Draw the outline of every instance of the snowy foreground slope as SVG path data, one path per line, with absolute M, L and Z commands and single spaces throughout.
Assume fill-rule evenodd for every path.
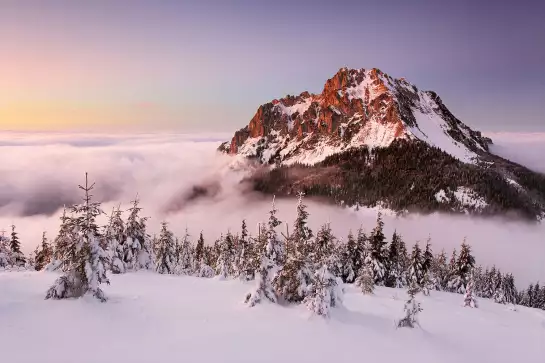
M 241 302 L 251 285 L 236 281 L 223 281 L 182 276 L 165 276 L 152 273 L 136 273 L 111 276 L 112 285 L 104 289 L 110 301 L 103 304 L 92 298 L 55 301 L 44 300 L 45 292 L 58 275 L 47 272 L 0 272 L 0 362 L 30 362 L 116 362 L 362 362 L 454 362 L 495 362 L 545 362 L 545 312 L 522 307 L 513 312 L 505 306 L 481 299 L 479 309 L 462 308 L 463 295 L 433 292 L 430 297 L 418 296 L 424 310 L 420 316 L 421 329 L 395 329 L 394 320 L 402 317 L 405 291 L 378 287 L 374 296 L 364 296 L 351 286 L 346 287 L 345 308 L 334 310 L 330 320 L 310 316 L 304 306 L 289 307 L 267 304 L 249 308 Z

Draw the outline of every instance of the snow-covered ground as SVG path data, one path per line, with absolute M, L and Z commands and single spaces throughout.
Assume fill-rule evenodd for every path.
M 514 311 L 488 300 L 481 300 L 479 309 L 462 308 L 463 295 L 433 292 L 430 297 L 418 296 L 424 310 L 420 316 L 421 329 L 395 329 L 394 321 L 402 316 L 406 294 L 403 290 L 377 288 L 374 296 L 364 296 L 351 286 L 346 287 L 345 307 L 334 311 L 329 320 L 310 316 L 304 306 L 285 307 L 269 304 L 248 308 L 241 302 L 250 286 L 238 281 L 223 281 L 182 276 L 166 276 L 153 273 L 139 273 L 111 276 L 111 285 L 104 289 L 110 300 L 102 305 L 94 299 L 55 301 L 44 300 L 45 292 L 58 275 L 46 272 L 0 272 L 0 362 L 78 363 L 199 362 L 379 362 L 458 363 L 545 362 L 545 312 L 521 307 Z

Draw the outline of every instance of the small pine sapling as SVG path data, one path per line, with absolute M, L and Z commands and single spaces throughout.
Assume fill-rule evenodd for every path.
M 410 286 L 408 290 L 409 299 L 406 302 L 404 307 L 405 317 L 398 322 L 397 326 L 398 328 L 405 327 L 410 328 L 414 328 L 416 324 L 418 324 L 417 316 L 422 310 L 420 303 L 416 301 L 415 297 L 419 291 L 419 286 L 413 281 Z

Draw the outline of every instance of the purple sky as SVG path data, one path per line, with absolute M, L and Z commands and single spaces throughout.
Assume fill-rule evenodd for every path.
M 377 67 L 395 77 L 404 77 L 422 89 L 434 89 L 455 115 L 471 126 L 484 131 L 545 131 L 545 6 L 543 1 L 317 1 L 146 1 L 130 0 L 60 1 L 1 0 L 0 5 L 0 108 L 0 128 L 81 129 L 167 129 L 181 131 L 208 130 L 229 131 L 247 124 L 259 105 L 287 94 L 297 94 L 305 90 L 320 92 L 325 81 L 341 67 Z

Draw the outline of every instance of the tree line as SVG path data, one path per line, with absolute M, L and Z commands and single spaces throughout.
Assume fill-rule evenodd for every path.
M 421 309 L 414 296 L 420 292 L 428 296 L 433 290 L 464 294 L 464 305 L 476 308 L 476 297 L 492 299 L 500 304 L 518 304 L 545 310 L 545 287 L 536 283 L 518 292 L 513 274 L 502 273 L 497 267 L 486 268 L 477 265 L 470 246 L 464 239 L 459 249 L 447 256 L 445 251 L 435 254 L 432 250 L 430 237 L 425 244 L 416 243 L 409 249 L 399 233 L 395 232 L 389 240 L 385 237 L 382 217 L 379 212 L 375 227 L 367 233 L 361 228 L 355 233 L 349 230 L 346 239 L 336 238 L 329 223 L 325 223 L 315 232 L 308 227 L 309 214 L 302 194 L 299 195 L 296 218 L 289 229 L 286 224 L 285 234 L 278 231 L 283 223 L 278 219 L 274 199 L 266 223 L 260 224 L 257 235 L 251 236 L 243 219 L 239 233 L 226 232 L 212 243 L 206 243 L 202 231 L 195 242 L 187 230 L 181 238 L 175 237 L 167 222 L 162 223 L 159 234 L 152 237 L 147 233 L 147 218 L 142 216 L 138 198 L 133 201 L 125 219 L 123 211 L 118 207 L 111 212 L 106 226 L 98 226 L 96 218 L 104 213 L 100 204 L 92 200 L 93 185 L 89 185 L 86 178 L 85 186 L 79 186 L 83 193 L 82 202 L 64 211 L 58 235 L 51 241 L 43 234 L 41 243 L 29 257 L 21 253 L 21 244 L 14 225 L 10 238 L 0 237 L 0 267 L 58 271 L 62 274 L 47 292 L 46 298 L 57 299 L 79 297 L 89 293 L 103 302 L 107 299 L 99 285 L 109 284 L 108 273 L 118 274 L 140 270 L 154 270 L 158 273 L 225 279 L 234 278 L 255 282 L 255 286 L 243 299 L 251 307 L 265 300 L 280 304 L 303 303 L 316 313 L 327 316 L 331 308 L 342 304 L 343 284 L 355 284 L 363 293 L 372 294 L 375 286 L 398 288 L 408 288 L 409 296 L 405 309 L 407 315 L 399 323 L 400 327 L 414 325 L 416 315 Z

